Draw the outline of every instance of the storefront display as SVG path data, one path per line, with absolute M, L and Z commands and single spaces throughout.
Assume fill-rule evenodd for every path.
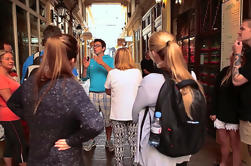
M 204 88 L 205 94 L 206 95 L 208 104 L 210 104 L 212 100 L 212 92 L 214 88 L 215 79 L 217 74 L 220 70 L 220 37 L 216 37 L 219 36 L 219 32 L 211 36 L 211 35 L 206 37 L 204 36 L 197 39 L 202 41 L 200 45 L 198 42 L 198 51 L 199 59 L 200 61 L 198 66 L 197 66 L 199 70 L 198 73 L 198 77 Z

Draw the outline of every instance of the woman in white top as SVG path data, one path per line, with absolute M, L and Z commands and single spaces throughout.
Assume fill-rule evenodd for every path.
M 137 125 L 132 122 L 132 109 L 137 93 L 139 85 L 142 79 L 142 76 L 140 71 L 136 66 L 131 55 L 129 50 L 126 48 L 119 48 L 116 53 L 115 58 L 115 69 L 109 71 L 105 85 L 106 93 L 111 95 L 111 109 L 110 118 L 112 121 L 112 125 L 114 137 L 115 157 L 116 165 L 123 165 L 123 161 L 124 145 L 125 140 L 127 137 L 130 147 L 130 154 L 133 163 L 136 150 L 136 141 Z
M 150 146 L 148 143 L 150 132 L 150 124 L 149 115 L 152 120 L 155 109 L 155 107 L 160 89 L 165 81 L 165 79 L 162 74 L 152 73 L 154 74 L 150 74 L 143 79 L 137 94 L 133 108 L 133 121 L 139 125 L 138 133 L 140 134 L 142 118 L 143 120 L 144 111 L 140 111 L 146 108 L 145 107 L 149 106 L 149 113 L 145 119 L 146 119 L 145 123 L 142 129 L 142 135 L 138 134 L 138 140 L 136 157 L 135 158 L 138 163 L 143 166 L 186 166 L 189 160 L 191 155 L 184 156 L 178 157 L 170 157 L 160 153 L 156 148 Z M 157 65 L 157 67 L 170 74 L 171 78 L 176 82 L 179 82 L 186 79 L 193 79 L 192 75 L 191 75 L 187 69 L 187 66 L 183 57 L 182 52 L 178 44 L 174 41 L 174 37 L 170 34 L 166 32 L 157 32 L 153 33 L 149 40 L 150 57 Z M 187 115 L 190 116 L 190 107 L 193 101 L 193 95 L 191 91 L 190 87 L 185 87 L 181 89 L 182 91 L 182 97 Z M 201 87 L 198 82 L 201 91 L 203 92 Z

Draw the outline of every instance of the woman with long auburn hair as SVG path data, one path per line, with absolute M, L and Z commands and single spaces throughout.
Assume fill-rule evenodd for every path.
M 125 164 L 123 164 L 124 148 L 125 138 L 127 138 L 130 146 L 130 154 L 132 161 L 131 165 L 135 164 L 134 160 L 136 149 L 136 138 L 137 128 L 137 124 L 132 122 L 132 109 L 139 85 L 142 79 L 142 76 L 140 71 L 136 66 L 128 48 L 119 48 L 116 53 L 115 58 L 115 69 L 109 71 L 105 85 L 106 93 L 111 95 L 111 109 L 110 118 L 112 121 L 112 125 L 114 138 L 115 156 L 116 166 L 121 166 Z
M 83 165 L 82 155 L 82 143 L 96 136 L 102 131 L 104 126 L 102 118 L 89 99 L 82 87 L 74 78 L 72 74 L 72 69 L 75 64 L 78 51 L 78 47 L 76 39 L 69 35 L 64 34 L 59 36 L 48 38 L 45 47 L 45 52 L 43 56 L 41 65 L 37 72 L 28 79 L 13 95 L 8 102 L 8 106 L 18 115 L 20 116 L 28 122 L 30 129 L 30 148 L 29 152 L 28 165 L 36 166 L 40 165 L 57 166 L 61 165 L 72 166 L 78 166 Z
M 177 83 L 187 79 L 194 79 L 190 73 L 187 69 L 187 65 L 184 59 L 180 46 L 176 42 L 173 35 L 169 33 L 165 32 L 154 32 L 150 38 L 148 44 L 150 52 L 150 56 L 152 60 L 156 63 L 157 67 L 163 71 L 163 73 L 167 73 L 169 77 Z M 133 108 L 133 120 L 136 124 L 137 121 L 140 127 L 142 122 L 144 111 L 140 111 L 149 106 L 149 113 L 147 116 L 150 116 L 152 122 L 159 92 L 161 88 L 165 81 L 163 74 L 152 73 L 146 76 L 142 81 L 136 97 L 135 102 Z M 171 166 L 186 166 L 190 158 L 190 155 L 178 157 L 170 157 L 160 153 L 158 150 L 150 146 L 148 143 L 150 131 L 150 122 L 145 122 L 146 126 L 142 127 L 142 136 L 138 136 L 138 146 L 136 158 L 136 162 L 138 162 L 142 165 L 147 166 L 164 166 L 162 165 Z M 188 117 L 192 119 L 190 107 L 193 101 L 193 92 L 190 86 L 185 87 L 180 89 L 186 113 Z M 195 80 L 199 87 L 200 91 L 204 94 L 200 84 Z M 139 128 L 138 132 L 141 132 L 141 129 Z M 145 118 L 149 120 L 149 117 Z

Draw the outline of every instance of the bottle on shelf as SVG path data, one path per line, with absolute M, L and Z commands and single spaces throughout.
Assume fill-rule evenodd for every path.
M 213 51 L 211 54 L 211 62 L 209 63 L 216 64 L 220 63 L 220 55 L 219 51 Z
M 208 64 L 208 53 L 206 52 L 202 53 L 200 53 L 200 65 Z
M 220 48 L 220 44 L 219 40 L 215 40 L 212 45 L 212 47 L 211 45 L 212 49 L 219 50 Z
M 160 143 L 160 136 L 162 128 L 160 124 L 161 112 L 155 112 L 153 123 L 152 123 L 150 131 L 149 144 L 154 147 L 158 147 Z

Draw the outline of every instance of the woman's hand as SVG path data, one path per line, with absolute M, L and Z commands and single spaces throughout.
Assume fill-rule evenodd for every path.
M 210 115 L 210 119 L 213 121 L 217 120 L 216 119 L 216 115 Z
M 70 148 L 72 148 L 67 144 L 66 139 L 58 139 L 60 140 L 56 141 L 54 147 L 57 147 L 59 151 L 60 150 L 66 150 Z

